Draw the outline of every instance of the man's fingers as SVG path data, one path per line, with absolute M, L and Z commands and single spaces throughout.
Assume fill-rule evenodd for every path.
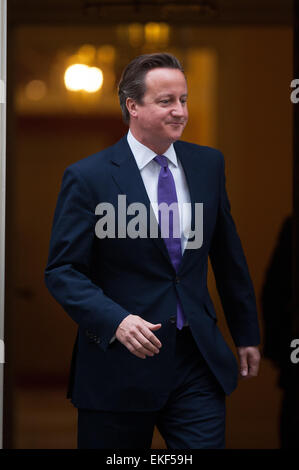
M 157 330 L 162 327 L 161 323 L 155 324 L 149 322 L 143 319 L 142 320 L 146 327 L 147 327 L 151 330 Z
M 246 377 L 248 374 L 248 370 L 247 357 L 246 355 L 242 355 L 240 358 L 240 374 L 242 377 Z
M 147 341 L 149 341 L 154 347 L 154 353 L 155 352 L 159 352 L 159 347 L 160 349 L 162 345 L 158 338 L 146 327 L 144 326 L 142 326 L 140 330 L 143 335 Z M 155 350 L 156 349 L 158 349 L 158 351 Z
M 257 376 L 258 374 L 260 358 L 260 353 L 257 347 L 239 347 L 238 350 L 240 362 L 240 375 L 245 378 L 249 378 Z
M 141 331 L 137 333 L 136 338 L 139 342 L 145 349 L 146 350 L 154 354 L 155 352 L 155 354 L 159 353 L 159 347 L 155 345 L 154 340 L 157 340 L 157 342 L 159 342 L 158 339 L 153 335 L 152 334 L 153 338 L 151 337 L 149 338 L 146 334 L 146 332 Z
M 137 328 L 132 333 L 122 339 L 122 343 L 126 346 L 128 350 L 137 356 L 141 358 L 145 358 L 147 356 L 154 356 L 154 354 L 159 352 L 159 349 L 154 346 Z
M 116 331 L 116 336 L 119 341 L 126 346 L 129 351 L 137 356 L 144 359 L 147 356 L 152 356 L 155 354 L 159 353 L 159 348 L 162 346 L 159 340 L 151 330 L 155 331 L 162 327 L 161 323 L 155 324 L 148 322 L 136 315 L 128 315 L 120 324 Z
M 162 327 L 161 323 L 157 324 L 152 324 L 148 322 L 144 322 L 148 325 L 146 325 L 149 329 L 157 331 L 155 330 L 157 330 Z
M 259 367 L 259 360 L 255 358 L 252 358 L 249 362 L 249 374 L 247 374 L 251 377 L 254 377 L 258 375 Z
M 132 347 L 131 353 L 132 352 L 140 357 L 141 356 L 145 358 L 145 356 L 154 356 L 154 353 L 150 350 L 146 348 L 142 345 L 138 339 L 134 338 L 130 338 L 129 343 Z
M 157 348 L 161 348 L 162 345 L 158 338 L 152 333 L 151 334 L 151 330 L 153 330 L 155 331 L 161 328 L 161 323 L 155 324 L 153 324 L 144 320 L 143 323 L 146 328 L 142 327 L 141 330 L 145 337 L 154 344 Z
M 130 352 L 136 356 L 142 359 L 145 359 L 146 357 L 146 355 L 141 353 L 137 350 L 135 348 L 130 342 L 125 342 L 127 343 L 123 343 L 127 348 L 129 351 Z

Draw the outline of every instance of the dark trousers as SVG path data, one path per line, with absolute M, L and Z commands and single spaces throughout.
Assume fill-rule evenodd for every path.
M 189 327 L 185 327 L 177 332 L 176 353 L 176 377 L 174 386 L 164 407 L 158 411 L 140 412 L 118 412 L 78 409 L 78 448 L 111 449 L 149 449 L 151 445 L 154 427 L 156 425 L 165 441 L 168 449 L 212 449 L 225 447 L 225 394 L 206 364 L 195 343 Z

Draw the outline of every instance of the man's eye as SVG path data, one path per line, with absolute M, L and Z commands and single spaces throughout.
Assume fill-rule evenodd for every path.
M 169 100 L 161 100 L 160 102 L 164 104 L 170 103 L 169 102 Z

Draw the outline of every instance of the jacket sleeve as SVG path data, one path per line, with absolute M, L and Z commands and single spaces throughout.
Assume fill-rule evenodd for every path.
M 220 153 L 221 160 L 220 181 L 220 196 L 217 220 L 209 254 L 215 277 L 217 287 L 222 303 L 225 315 L 229 329 L 236 346 L 253 346 L 260 344 L 260 338 L 255 295 L 247 264 L 239 237 L 231 214 L 230 205 L 227 194 L 225 184 L 225 171 L 223 155 Z
M 90 270 L 95 232 L 96 217 L 94 212 L 95 206 L 88 186 L 77 169 L 72 166 L 65 171 L 54 217 L 48 261 L 45 272 L 45 283 L 52 295 L 78 325 L 96 337 L 99 345 L 105 351 L 120 322 L 130 313 L 104 294 L 100 286 L 93 283 L 90 277 Z

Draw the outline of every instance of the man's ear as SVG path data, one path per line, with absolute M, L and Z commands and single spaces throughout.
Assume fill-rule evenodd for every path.
M 136 119 L 138 115 L 137 108 L 137 104 L 135 100 L 131 98 L 127 98 L 126 101 L 126 106 L 130 115 L 131 118 L 135 118 Z

